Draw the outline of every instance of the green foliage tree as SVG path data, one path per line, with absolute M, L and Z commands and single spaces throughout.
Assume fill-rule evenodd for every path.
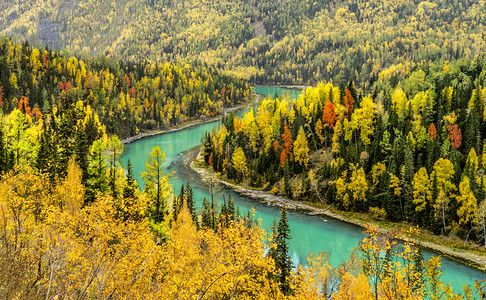
M 145 171 L 141 172 L 141 176 L 144 181 L 144 192 L 150 201 L 149 214 L 152 221 L 156 224 L 163 223 L 168 212 L 168 200 L 170 197 L 170 186 L 169 177 L 163 173 L 163 164 L 165 160 L 165 153 L 162 152 L 159 146 L 154 146 L 154 147 L 149 155 L 145 164 Z

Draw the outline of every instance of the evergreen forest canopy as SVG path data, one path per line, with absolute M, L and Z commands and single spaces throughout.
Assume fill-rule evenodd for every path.
M 352 80 L 364 88 L 368 87 L 379 78 L 381 71 L 410 73 L 418 67 L 432 63 L 437 65 L 462 59 L 473 59 L 486 48 L 483 22 L 486 17 L 486 6 L 484 1 L 461 0 L 457 1 L 440 0 L 435 2 L 403 0 L 399 1 L 357 0 L 334 1 L 329 0 L 309 1 L 237 0 L 193 1 L 141 0 L 88 1 L 46 0 L 25 1 L 8 0 L 0 2 L 0 33 L 34 41 L 79 54 L 104 55 L 134 62 L 147 59 L 154 61 L 201 61 L 217 69 L 262 84 L 316 84 L 324 79 L 339 82 Z

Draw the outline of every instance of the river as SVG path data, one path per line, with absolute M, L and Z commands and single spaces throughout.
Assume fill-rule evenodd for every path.
M 126 145 L 126 151 L 121 161 L 125 167 L 128 158 L 133 166 L 135 176 L 142 189 L 142 181 L 139 173 L 145 169 L 144 165 L 147 157 L 154 146 L 159 145 L 166 154 L 165 171 L 174 173 L 171 180 L 174 190 L 178 193 L 182 184 L 190 183 L 194 190 L 196 203 L 200 208 L 203 197 L 210 198 L 209 186 L 200 180 L 199 176 L 182 163 L 190 150 L 199 145 L 204 134 L 217 126 L 220 121 L 215 121 L 183 130 L 146 138 Z M 331 253 L 331 265 L 336 266 L 347 259 L 363 237 L 362 228 L 330 218 L 317 217 L 289 211 L 288 216 L 292 239 L 289 242 L 290 255 L 294 264 L 306 264 L 306 259 L 310 252 L 326 251 Z M 268 232 L 275 219 L 279 218 L 280 210 L 241 196 L 222 186 L 216 185 L 214 189 L 215 198 L 222 202 L 223 194 L 232 196 L 243 214 L 253 208 L 255 212 L 255 218 L 260 220 L 262 226 Z M 463 283 L 472 284 L 477 280 L 482 280 L 486 279 L 486 273 L 446 258 L 442 258 L 443 281 L 451 283 L 456 291 L 461 291 Z M 300 91 L 271 87 L 254 87 L 255 92 L 272 96 L 276 94 L 280 97 L 284 91 L 292 97 L 297 97 Z M 429 258 L 436 254 L 424 249 L 424 257 Z M 242 115 L 242 111 L 236 114 Z

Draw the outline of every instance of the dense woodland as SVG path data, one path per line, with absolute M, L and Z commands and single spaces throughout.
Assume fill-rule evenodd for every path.
M 242 215 L 231 199 L 204 199 L 198 210 L 189 183 L 174 193 L 168 175 L 164 175 L 165 153 L 157 146 L 147 155 L 141 191 L 130 166 L 119 163 L 125 146 L 119 140 L 147 130 L 168 128 L 221 115 L 224 108 L 246 103 L 251 95 L 248 82 L 272 84 L 314 84 L 297 99 L 264 99 L 258 109 L 240 118 L 225 116 L 219 129 L 204 136 L 203 155 L 207 164 L 230 180 L 339 210 L 369 213 L 373 218 L 413 224 L 437 234 L 452 235 L 486 246 L 486 184 L 482 178 L 486 165 L 486 71 L 484 27 L 485 1 L 318 1 L 222 0 L 206 1 L 126 0 L 96 1 L 38 0 L 30 1 L 8 0 L 0 2 L 0 32 L 13 38 L 0 38 L 0 274 L 0 297 L 8 299 L 257 299 L 471 299 L 484 293 L 484 284 L 466 287 L 460 296 L 453 293 L 452 288 L 441 281 L 440 257 L 424 261 L 419 248 L 406 238 L 414 232 L 381 234 L 377 228 L 368 227 L 356 253 L 338 267 L 329 265 L 329 253 L 310 254 L 307 268 L 292 265 L 287 244 L 290 235 L 285 208 L 269 234 L 264 232 L 250 213 Z
M 117 135 L 108 135 L 96 112 L 84 101 L 71 102 L 63 90 L 54 103 L 64 103 L 46 115 L 30 107 L 27 97 L 23 97 L 12 112 L 0 116 L 0 273 L 0 297 L 8 299 L 57 299 L 61 297 L 71 299 L 131 299 L 138 298 L 175 299 L 181 298 L 218 299 L 343 299 L 358 297 L 364 299 L 393 298 L 414 299 L 469 299 L 483 292 L 480 284 L 468 287 L 459 295 L 454 293 L 451 286 L 441 282 L 440 256 L 424 262 L 419 248 L 410 242 L 398 243 L 406 236 L 396 233 L 382 234 L 375 228 L 369 227 L 357 253 L 337 267 L 329 264 L 329 253 L 310 254 L 308 268 L 292 266 L 287 245 L 290 234 L 285 209 L 270 233 L 264 233 L 251 215 L 241 216 L 231 199 L 205 200 L 202 208 L 197 211 L 191 186 L 185 185 L 177 195 L 172 189 L 169 176 L 163 174 L 165 155 L 157 145 L 148 156 L 142 176 L 144 189 L 140 192 L 130 164 L 125 167 L 118 162 L 124 149 Z
M 385 69 L 395 69 L 401 64 L 405 73 L 425 62 L 454 61 L 461 58 L 473 59 L 478 54 L 486 50 L 484 24 L 486 13 L 486 2 L 465 0 L 453 1 L 442 0 L 433 2 L 404 0 L 399 1 L 331 0 L 307 1 L 240 0 L 236 1 L 220 0 L 209 1 L 127 0 L 95 1 L 41 0 L 29 1 L 7 0 L 0 3 L 0 33 L 37 41 L 55 48 L 65 48 L 71 52 L 81 54 L 100 54 L 135 61 L 150 59 L 154 61 L 202 61 L 220 70 L 263 84 L 315 84 L 325 78 L 336 82 L 353 80 L 356 84 L 369 86 L 378 79 L 378 74 Z
M 370 95 L 360 92 L 351 81 L 347 86 L 320 83 L 314 88 L 307 88 L 298 99 L 291 100 L 287 97 L 264 100 L 256 112 L 250 111 L 241 119 L 230 117 L 225 119 L 219 129 L 205 136 L 203 149 L 206 162 L 227 178 L 276 193 L 281 193 L 297 200 L 332 206 L 339 210 L 369 212 L 376 218 L 415 224 L 436 234 L 453 235 L 485 244 L 486 196 L 483 175 L 486 164 L 485 82 L 486 66 L 482 55 L 473 60 L 462 60 L 454 64 L 445 63 L 441 65 L 425 64 L 408 76 L 398 73 L 383 72 Z
M 199 65 L 143 62 L 138 64 L 106 59 L 105 57 L 93 58 L 84 61 L 47 49 L 30 47 L 28 43 L 17 44 L 4 37 L 0 42 L 0 106 L 5 114 L 25 104 L 26 112 L 32 117 L 40 118 L 45 114 L 53 112 L 58 114 L 76 106 L 80 101 L 89 106 L 98 115 L 99 119 L 109 133 L 114 133 L 122 138 L 135 135 L 144 130 L 169 128 L 193 120 L 202 120 L 220 115 L 225 107 L 232 107 L 248 101 L 250 96 L 250 86 L 246 82 L 219 74 L 214 69 Z M 72 116 L 76 119 L 81 116 Z
M 421 258 L 420 251 L 410 242 L 400 245 L 396 234 L 381 235 L 376 228 L 368 228 L 366 237 L 359 246 L 362 260 L 355 254 L 340 266 L 329 266 L 329 253 L 310 254 L 308 268 L 298 267 L 293 272 L 286 245 L 289 233 L 285 209 L 277 226 L 269 247 L 269 236 L 246 219 L 221 214 L 215 227 L 203 226 L 198 230 L 199 220 L 195 223 L 191 209 L 190 188 L 171 199 L 176 203 L 169 212 L 163 209 L 162 217 L 149 208 L 154 204 L 149 193 L 131 195 L 129 186 L 122 195 L 98 194 L 94 202 L 86 204 L 81 171 L 74 160 L 70 160 L 65 177 L 54 182 L 28 165 L 17 165 L 12 171 L 3 174 L 0 184 L 0 270 L 5 276 L 0 277 L 0 295 L 6 299 L 159 299 L 342 299 L 443 299 L 472 299 L 482 293 L 480 284 L 466 288 L 461 295 L 453 294 L 451 287 L 441 282 L 440 257 L 424 262 Z M 154 149 L 147 161 L 147 171 L 152 168 L 160 150 Z M 154 223 L 167 224 L 167 228 L 161 231 L 154 228 Z M 171 192 L 162 183 L 160 193 Z

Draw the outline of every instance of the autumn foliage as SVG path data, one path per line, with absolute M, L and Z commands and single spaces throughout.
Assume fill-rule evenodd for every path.
M 323 115 L 322 119 L 325 125 L 326 123 L 329 128 L 333 128 L 335 124 L 338 119 L 338 117 L 335 111 L 336 106 L 329 100 L 328 100 L 325 105 L 323 111 Z
M 292 154 L 291 150 L 293 146 L 292 134 L 291 133 L 286 124 L 284 128 L 284 132 L 282 135 L 282 152 L 280 157 L 280 161 L 283 167 L 285 164 L 285 160 L 286 162 L 287 157 L 291 159 L 292 158 Z
M 452 147 L 456 150 L 461 146 L 462 139 L 461 130 L 459 129 L 457 124 L 452 124 L 454 125 L 447 125 L 447 129 L 449 133 L 448 136 L 448 137 L 451 142 Z
M 353 104 L 354 100 L 349 89 L 346 89 L 345 92 L 344 100 L 345 106 L 347 110 L 347 118 L 350 119 L 352 115 L 353 109 Z
M 100 194 L 92 204 L 83 205 L 83 191 L 80 168 L 71 159 L 66 178 L 53 184 L 45 176 L 37 174 L 31 167 L 18 166 L 0 181 L 0 235 L 0 271 L 8 276 L 0 276 L 0 296 L 6 299 L 29 298 L 124 299 L 222 299 L 226 298 L 245 299 L 375 299 L 433 299 L 444 296 L 457 297 L 449 286 L 443 284 L 440 278 L 440 258 L 435 257 L 423 262 L 415 245 L 403 236 L 396 233 L 380 234 L 376 228 L 368 227 L 360 247 L 362 261 L 355 255 L 337 267 L 330 266 L 329 253 L 310 253 L 308 267 L 298 266 L 296 271 L 290 273 L 287 282 L 291 293 L 284 296 L 277 283 L 275 261 L 266 252 L 268 248 L 264 231 L 258 226 L 250 226 L 242 219 L 232 220 L 225 226 L 218 225 L 217 229 L 197 229 L 184 199 L 177 219 L 165 236 L 153 235 L 146 218 L 136 220 L 119 218 L 115 198 Z M 399 246 L 398 239 L 404 239 L 404 247 Z M 478 284 L 476 293 L 481 292 Z
M 433 140 L 437 137 L 437 131 L 436 126 L 432 123 L 431 123 L 428 128 L 428 131 L 427 131 L 432 141 Z

